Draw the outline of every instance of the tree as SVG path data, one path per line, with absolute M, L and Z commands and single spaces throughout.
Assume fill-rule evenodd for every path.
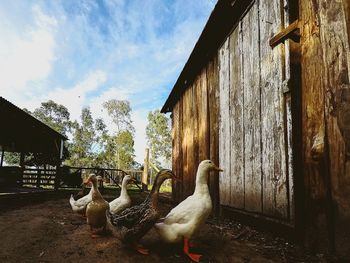
M 119 169 L 128 169 L 133 165 L 134 161 L 135 154 L 134 153 L 134 141 L 133 136 L 130 131 L 122 131 L 117 134 L 116 139 L 116 144 L 118 147 L 118 153 L 119 157 L 118 164 Z
M 128 130 L 133 133 L 134 133 L 135 130 L 132 124 L 131 117 L 131 109 L 129 101 L 125 100 L 120 100 L 112 99 L 103 103 L 103 107 L 107 110 L 108 114 L 116 125 L 117 127 L 117 133 L 124 130 Z
M 37 118 L 44 123 L 49 126 L 53 129 L 62 134 L 66 136 L 68 132 L 70 132 L 71 131 L 72 123 L 70 120 L 70 114 L 68 110 L 65 106 L 58 104 L 55 102 L 51 100 L 50 100 L 46 102 L 42 102 L 40 108 L 35 109 L 33 112 L 33 116 Z
M 163 161 L 166 166 L 169 166 L 171 157 L 171 143 L 170 120 L 165 114 L 161 114 L 159 110 L 155 110 L 148 113 L 148 123 L 146 129 L 146 133 L 148 144 L 150 148 L 151 154 L 151 160 L 155 165 L 159 164 Z
M 111 156 L 110 154 L 114 152 L 115 156 L 115 163 L 112 157 L 110 161 L 116 164 L 116 168 L 125 169 L 130 168 L 134 163 L 134 135 L 135 129 L 132 124 L 131 115 L 131 109 L 129 101 L 125 100 L 120 100 L 112 99 L 108 101 L 103 103 L 103 107 L 105 108 L 115 124 L 117 129 L 115 137 L 113 141 L 114 143 L 115 149 L 111 149 L 109 144 L 107 149 L 106 147 L 106 153 L 110 158 Z M 109 140 L 110 144 L 113 140 Z
M 96 140 L 95 135 L 96 137 L 94 122 L 90 109 L 87 107 L 82 109 L 81 118 L 81 124 L 74 122 L 73 127 L 74 127 L 73 140 L 70 146 L 71 157 L 68 163 L 75 166 L 90 166 L 93 164 L 94 156 L 93 145 Z M 102 123 L 98 124 L 103 127 Z

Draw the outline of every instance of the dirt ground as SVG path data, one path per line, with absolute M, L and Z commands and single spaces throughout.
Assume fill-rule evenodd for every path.
M 106 263 L 113 262 L 192 262 L 182 254 L 181 245 L 166 245 L 159 240 L 156 232 L 152 230 L 142 239 L 141 243 L 150 248 L 150 255 L 146 256 L 138 254 L 124 246 L 110 231 L 106 236 L 98 238 L 92 238 L 88 227 L 84 218 L 77 214 L 72 213 L 68 200 L 70 194 L 66 193 L 59 197 L 39 203 L 6 209 L 0 212 L 0 235 L 1 239 L 0 254 L 0 262 L 102 262 Z M 333 258 L 333 259 L 321 254 L 315 255 L 309 255 L 299 247 L 295 246 L 280 238 L 274 237 L 266 233 L 261 233 L 250 228 L 234 222 L 219 222 L 209 220 L 200 233 L 193 240 L 197 245 L 197 251 L 204 254 L 203 262 L 341 262 Z M 161 210 L 164 215 L 172 208 L 169 202 L 161 202 Z M 132 198 L 134 203 L 141 202 L 145 196 L 144 194 L 135 194 Z M 114 197 L 108 196 L 107 200 Z

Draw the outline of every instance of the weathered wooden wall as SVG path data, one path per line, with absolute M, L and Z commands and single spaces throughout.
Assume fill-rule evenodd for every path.
M 174 199 L 181 201 L 193 192 L 196 169 L 200 160 L 210 158 L 224 169 L 219 182 L 217 174 L 210 177 L 210 189 L 217 211 L 219 202 L 222 206 L 289 223 L 305 236 L 306 244 L 316 249 L 331 248 L 345 255 L 350 255 L 350 55 L 349 47 L 350 31 L 350 0 L 301 0 L 297 2 L 286 0 L 261 1 L 256 0 L 251 8 L 233 29 L 232 33 L 225 39 L 217 54 L 202 70 L 173 107 L 173 169 L 178 175 L 183 176 L 183 181 L 174 183 Z M 299 44 L 288 40 L 272 49 L 268 44 L 270 38 L 299 17 L 301 40 Z
M 182 178 L 182 182 L 174 182 L 173 196 L 176 201 L 181 201 L 193 193 L 195 184 L 195 178 L 198 165 L 202 160 L 210 159 L 218 165 L 218 98 L 219 94 L 218 89 L 218 67 L 217 56 L 213 56 L 215 57 L 203 68 L 194 81 L 186 90 L 174 107 L 172 112 L 173 164 L 173 171 Z M 209 182 L 209 186 L 215 210 L 218 211 L 218 173 L 214 172 L 210 175 Z
M 302 98 L 303 152 L 305 195 L 305 219 L 306 239 L 310 246 L 316 248 L 328 248 L 335 249 L 348 255 L 350 254 L 350 230 L 349 226 L 350 218 L 350 104 L 349 67 L 350 63 L 349 54 L 349 5 L 348 0 L 327 1 L 315 0 L 311 1 L 301 0 L 300 5 L 301 16 L 302 54 Z
M 288 142 L 291 136 L 291 110 L 288 104 L 289 95 L 284 86 L 290 76 L 285 73 L 290 69 L 286 67 L 285 54 L 289 52 L 282 46 L 278 46 L 272 49 L 269 45 L 269 41 L 272 36 L 280 31 L 283 25 L 281 1 L 256 1 L 234 30 L 228 37 L 219 51 L 220 123 L 219 155 L 220 165 L 224 170 L 220 180 L 220 201 L 222 205 L 264 215 L 291 222 L 291 215 L 294 208 L 292 181 L 288 179 L 293 176 L 290 162 L 291 146 Z

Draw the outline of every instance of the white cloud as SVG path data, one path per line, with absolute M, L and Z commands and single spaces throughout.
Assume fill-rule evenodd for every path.
M 74 86 L 69 88 L 57 88 L 44 95 L 33 97 L 29 100 L 27 102 L 23 102 L 23 106 L 27 107 L 32 110 L 35 108 L 40 106 L 40 103 L 48 100 L 52 100 L 59 104 L 65 105 L 69 111 L 71 115 L 72 120 L 80 120 L 81 111 L 84 106 L 88 106 L 87 99 L 88 93 L 95 91 L 101 87 L 107 80 L 107 76 L 105 72 L 98 70 L 89 74 L 81 81 Z
M 108 0 L 95 2 L 69 1 L 38 1 L 30 0 L 11 5 L 0 4 L 0 36 L 7 41 L 0 41 L 0 94 L 20 107 L 26 107 L 31 110 L 39 107 L 41 102 L 51 99 L 67 107 L 71 114 L 71 118 L 79 120 L 82 107 L 89 106 L 94 117 L 104 118 L 109 130 L 113 133 L 114 126 L 101 104 L 110 99 L 128 99 L 133 109 L 132 118 L 136 130 L 135 139 L 136 160 L 142 164 L 146 145 L 145 129 L 148 111 L 162 106 L 165 94 L 170 90 L 188 57 L 216 0 L 197 1 L 179 0 L 167 2 L 160 0 L 150 0 L 146 2 L 123 0 Z M 28 17 L 20 15 L 28 13 Z
M 146 111 L 134 111 L 132 114 L 132 118 L 133 124 L 136 130 L 135 135 L 135 149 L 136 161 L 142 164 L 144 160 L 145 154 L 145 150 L 147 146 L 146 137 L 146 131 L 145 131 L 147 124 L 147 116 L 148 112 Z
M 0 23 L 0 33 L 2 40 L 0 43 L 0 69 L 1 75 L 0 79 L 1 95 L 9 99 L 15 98 L 23 92 L 28 92 L 28 82 L 35 81 L 44 80 L 50 72 L 55 58 L 54 54 L 55 42 L 53 30 L 56 25 L 55 20 L 43 14 L 37 7 L 33 9 L 36 26 L 29 27 L 23 32 L 16 30 L 15 25 L 5 17 L 2 23 Z

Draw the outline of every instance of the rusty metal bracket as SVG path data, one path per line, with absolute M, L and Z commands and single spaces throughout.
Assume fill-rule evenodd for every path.
M 270 46 L 273 48 L 283 42 L 288 38 L 292 39 L 293 41 L 298 42 L 300 41 L 300 33 L 299 20 L 296 20 L 287 27 L 272 37 L 269 41 Z

